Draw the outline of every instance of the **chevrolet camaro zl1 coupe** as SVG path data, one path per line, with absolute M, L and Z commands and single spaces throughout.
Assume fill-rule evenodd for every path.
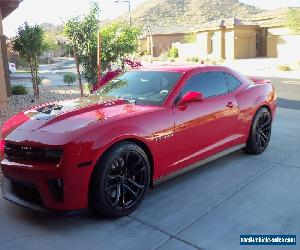
M 266 80 L 251 80 L 226 67 L 216 66 L 168 66 L 146 67 L 130 71 L 117 76 L 92 95 L 88 97 L 45 104 L 18 114 L 3 124 L 2 132 L 3 158 L 1 165 L 3 174 L 2 191 L 4 198 L 18 204 L 35 209 L 50 211 L 68 211 L 86 208 L 115 217 L 127 215 L 135 210 L 142 201 L 148 188 L 158 183 L 199 166 L 224 155 L 240 149 L 249 154 L 260 154 L 267 148 L 270 139 L 272 122 L 276 108 L 276 95 L 272 84 Z

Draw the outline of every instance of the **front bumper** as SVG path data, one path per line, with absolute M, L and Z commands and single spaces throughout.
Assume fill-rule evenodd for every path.
M 34 204 L 33 202 L 30 202 L 23 199 L 17 196 L 14 190 L 12 182 L 8 178 L 4 177 L 3 177 L 1 185 L 1 189 L 4 200 L 5 199 L 9 201 L 22 206 L 28 208 L 38 211 L 43 212 L 48 212 L 48 210 L 46 209 L 41 205 Z
M 79 168 L 71 165 L 67 166 L 60 165 L 59 167 L 47 165 L 40 166 L 27 164 L 27 165 L 17 163 L 4 159 L 1 163 L 1 167 L 4 177 L 2 183 L 2 194 L 5 199 L 26 207 L 45 212 L 49 210 L 58 212 L 62 212 L 85 209 L 88 207 L 88 198 L 89 182 L 92 170 L 92 167 Z M 52 180 L 61 180 L 63 184 L 59 198 L 55 197 L 55 189 L 50 184 Z

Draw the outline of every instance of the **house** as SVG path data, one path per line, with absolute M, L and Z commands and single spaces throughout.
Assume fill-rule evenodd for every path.
M 0 25 L 0 75 L 0 108 L 6 106 L 7 100 L 7 96 L 9 95 L 10 91 L 10 85 L 9 81 L 10 81 L 8 66 L 7 54 L 6 43 L 6 38 L 3 34 L 3 31 L 2 20 L 6 17 L 12 12 L 16 9 L 18 8 L 19 4 L 22 0 L 0 0 L 0 16 L 1 20 Z
M 179 42 L 183 42 L 186 34 L 190 32 L 191 28 L 184 26 L 164 26 L 162 27 L 158 26 L 153 27 L 147 27 L 147 28 L 143 35 L 139 40 L 139 51 L 151 55 L 155 57 L 159 56 L 161 53 L 169 51 L 172 47 L 172 43 Z
M 204 59 L 208 58 L 217 59 L 237 59 L 261 57 L 273 57 L 282 58 L 286 57 L 291 58 L 300 58 L 300 50 L 297 48 L 300 43 L 300 35 L 295 34 L 286 27 L 286 19 L 289 8 L 283 8 L 273 11 L 267 11 L 251 17 L 247 19 L 229 18 L 215 21 L 203 24 L 195 28 L 197 35 L 196 44 L 184 44 L 174 43 L 173 46 L 178 48 L 180 56 L 187 57 L 192 53 L 196 56 Z
M 292 31 L 286 27 L 286 22 L 288 11 L 291 9 L 300 9 L 300 8 L 282 8 L 277 10 L 264 12 L 258 15 L 254 16 L 253 21 L 261 27 L 266 27 L 267 31 L 266 37 L 267 43 L 266 53 L 267 57 L 279 58 L 283 58 L 298 59 L 299 61 L 300 55 L 300 51 L 299 47 L 300 41 L 300 34 L 296 34 Z

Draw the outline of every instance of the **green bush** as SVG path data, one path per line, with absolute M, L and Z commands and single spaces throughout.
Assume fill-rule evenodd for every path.
M 140 51 L 139 54 L 139 56 L 146 56 L 151 54 L 146 50 L 142 51 Z
M 190 60 L 193 62 L 199 62 L 199 58 L 197 57 L 192 57 Z
M 12 94 L 15 95 L 24 95 L 28 94 L 28 90 L 25 86 L 21 85 L 13 85 L 12 88 Z
M 63 80 L 65 84 L 70 84 L 75 82 L 77 78 L 76 74 L 70 73 L 68 73 L 64 75 Z
M 288 66 L 286 65 L 282 65 L 278 67 L 279 70 L 284 71 L 291 71 L 291 68 Z
M 178 58 L 179 56 L 178 49 L 174 47 L 170 49 L 169 52 L 169 57 L 172 58 Z

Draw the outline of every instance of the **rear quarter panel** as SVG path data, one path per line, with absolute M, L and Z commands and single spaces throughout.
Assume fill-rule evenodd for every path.
M 252 122 L 258 110 L 263 106 L 267 107 L 271 112 L 273 119 L 276 111 L 276 94 L 273 85 L 269 82 L 254 83 L 250 81 L 249 84 L 246 84 L 243 89 L 234 94 L 236 98 L 240 111 L 238 121 L 239 132 L 239 136 L 236 141 L 236 144 L 245 143 L 247 140 Z

